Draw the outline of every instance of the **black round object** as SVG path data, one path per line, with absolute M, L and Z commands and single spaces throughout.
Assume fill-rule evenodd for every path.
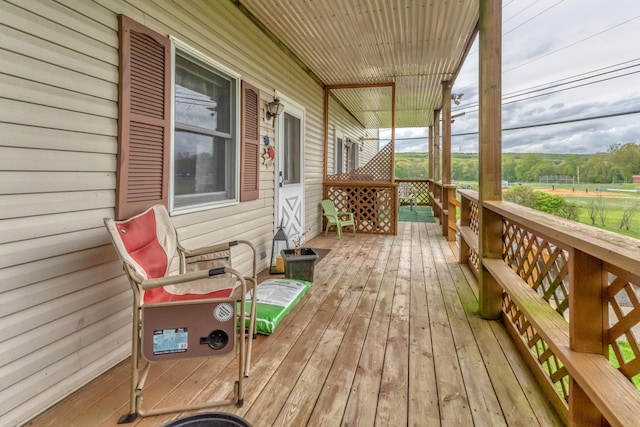
M 223 330 L 214 330 L 209 334 L 207 342 L 210 347 L 215 350 L 219 350 L 223 348 L 227 345 L 229 341 L 229 337 L 227 333 Z
M 202 413 L 176 420 L 164 425 L 163 427 L 252 427 L 251 424 L 242 418 L 233 414 L 218 412 L 212 412 L 208 413 Z

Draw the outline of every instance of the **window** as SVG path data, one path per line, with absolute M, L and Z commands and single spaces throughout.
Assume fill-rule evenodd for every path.
M 358 144 L 350 142 L 347 148 L 348 170 L 349 173 L 355 171 L 358 167 L 358 152 L 359 154 Z
M 283 176 L 285 184 L 301 183 L 300 168 L 300 148 L 301 122 L 299 118 L 285 112 L 284 115 L 284 127 L 283 131 L 284 135 L 283 142 L 284 140 L 283 149 L 284 160 Z
M 120 59 L 118 144 L 115 215 L 117 219 L 128 218 L 158 203 L 185 211 L 195 207 L 208 208 L 246 200 L 256 200 L 259 196 L 260 149 L 259 138 L 260 91 L 246 82 L 242 82 L 243 98 L 240 106 L 240 85 L 239 76 L 217 65 L 204 56 L 180 42 L 151 30 L 123 15 L 119 15 Z M 170 172 L 172 177 L 170 190 Z
M 339 174 L 343 173 L 344 169 L 344 149 L 343 140 L 340 136 L 336 138 L 335 153 L 335 174 Z
M 237 83 L 236 79 L 216 69 L 212 65 L 200 60 L 177 48 L 175 55 L 174 80 L 173 189 L 173 208 L 178 209 L 190 206 L 231 201 L 237 200 L 237 192 L 238 150 L 236 94 Z

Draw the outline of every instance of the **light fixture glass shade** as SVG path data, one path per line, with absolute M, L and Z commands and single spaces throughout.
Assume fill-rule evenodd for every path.
M 284 109 L 285 105 L 280 102 L 279 98 L 274 98 L 274 101 L 271 102 L 267 104 L 267 118 L 269 119 L 273 117 L 276 117 L 281 114 Z

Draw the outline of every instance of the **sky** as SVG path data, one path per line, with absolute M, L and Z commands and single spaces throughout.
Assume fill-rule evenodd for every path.
M 503 0 L 502 92 L 503 96 L 502 123 L 502 151 L 513 153 L 555 153 L 582 154 L 606 152 L 612 144 L 640 143 L 640 0 Z M 478 152 L 478 48 L 476 39 L 451 91 L 464 94 L 459 105 L 452 104 L 452 115 L 463 113 L 452 125 L 452 152 Z M 399 152 L 427 152 L 426 128 L 396 129 L 396 147 Z M 606 115 L 616 115 L 612 117 L 545 126 L 537 126 L 555 122 L 578 120 Z M 390 134 L 381 130 L 381 140 Z M 529 127 L 521 130 L 508 130 L 517 127 Z M 638 113 L 620 115 L 634 110 Z

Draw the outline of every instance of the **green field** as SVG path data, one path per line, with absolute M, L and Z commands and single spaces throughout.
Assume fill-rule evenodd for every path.
M 640 186 L 636 184 L 577 184 L 573 186 L 569 184 L 559 184 L 552 186 L 552 184 L 526 183 L 524 185 L 540 191 L 545 191 L 565 197 L 567 201 L 573 202 L 581 206 L 578 221 L 602 229 L 640 239 L 640 204 L 638 210 L 629 222 L 629 230 L 619 228 L 618 226 L 625 210 L 640 202 Z M 597 218 L 596 223 L 592 225 L 587 206 L 594 197 L 603 202 L 607 212 L 604 227 Z M 477 182 L 456 182 L 458 189 L 468 188 L 477 191 Z M 597 185 L 599 192 L 595 191 Z
M 592 184 L 568 185 L 555 185 L 555 189 L 550 191 L 551 186 L 547 184 L 536 184 L 525 184 L 537 190 L 548 191 L 562 195 L 567 201 L 577 203 L 581 208 L 578 221 L 585 224 L 594 226 L 598 228 L 640 239 L 640 195 L 639 186 L 631 184 L 607 184 L 598 186 L 598 192 L 595 191 L 596 185 Z M 589 215 L 588 205 L 593 200 L 604 205 L 606 210 L 606 216 L 604 226 L 598 218 L 593 225 Z M 620 229 L 619 224 L 625 210 L 633 209 L 634 205 L 637 212 L 632 216 L 629 222 L 629 229 Z

